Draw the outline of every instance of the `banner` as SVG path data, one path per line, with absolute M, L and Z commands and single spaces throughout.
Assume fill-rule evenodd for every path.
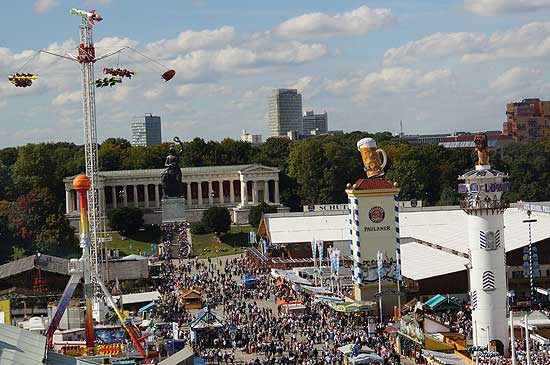
M 250 233 L 249 231 L 249 242 L 247 242 L 251 244 L 255 243 L 255 234 L 252 230 Z
M 316 263 L 317 251 L 317 241 L 314 239 L 312 239 L 311 243 L 312 259 L 313 257 L 314 267 Z
M 322 240 L 317 240 L 318 249 L 319 253 L 319 258 L 320 266 L 322 266 L 323 256 L 323 251 L 324 245 Z
M 334 262 L 333 267 L 337 275 L 339 273 L 340 261 L 340 250 L 336 249 L 335 248 L 332 252 L 333 256 L 333 260 Z

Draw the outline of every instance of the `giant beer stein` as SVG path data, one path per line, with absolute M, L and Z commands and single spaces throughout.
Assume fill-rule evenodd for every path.
M 376 141 L 372 138 L 364 138 L 357 142 L 357 147 L 361 154 L 364 165 L 364 169 L 368 178 L 382 177 L 385 173 L 384 168 L 387 162 L 387 156 L 385 152 L 381 149 L 377 149 Z M 382 154 L 382 162 L 379 155 Z

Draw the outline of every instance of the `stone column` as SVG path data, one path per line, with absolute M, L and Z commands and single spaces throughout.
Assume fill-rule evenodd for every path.
M 242 178 L 241 178 L 240 182 L 241 192 L 241 206 L 245 206 L 248 204 L 247 197 L 247 181 Z
M 280 180 L 276 179 L 274 181 L 274 199 L 276 204 L 280 204 L 279 197 L 279 181 Z
M 154 188 L 155 196 L 155 207 L 160 207 L 160 196 L 159 185 L 157 184 L 154 185 L 155 189 Z
M 135 207 L 139 207 L 138 192 L 137 185 L 133 185 L 133 189 L 134 205 Z
M 198 192 L 198 204 L 200 207 L 203 203 L 202 192 L 202 182 L 199 181 L 197 184 Z
M 105 187 L 101 185 L 100 186 L 98 190 L 98 197 L 100 210 L 100 214 L 103 214 L 106 210 L 105 190 Z
M 255 205 L 258 203 L 258 197 L 257 182 L 258 181 L 254 180 L 252 186 L 252 204 Z
M 212 194 L 213 190 L 213 186 L 212 181 L 209 180 L 208 183 L 208 192 L 209 206 L 213 206 L 213 196 Z
M 225 199 L 224 196 L 224 180 L 222 180 L 218 182 L 219 190 L 219 202 L 220 204 L 224 204 Z
M 230 203 L 235 203 L 234 185 L 234 180 L 230 180 Z
M 269 204 L 270 200 L 269 199 L 269 182 L 268 180 L 264 180 L 264 202 Z
M 123 187 L 123 205 L 124 207 L 128 207 L 127 191 L 127 187 L 125 184 Z
M 116 186 L 111 186 L 112 203 L 112 207 L 114 208 L 117 208 L 117 197 Z
M 191 182 L 187 182 L 187 203 L 189 207 L 192 205 L 192 195 L 191 186 Z
M 67 214 L 71 213 L 70 208 L 71 208 L 70 205 L 71 205 L 70 202 L 71 197 L 70 190 L 65 190 L 66 202 L 66 214 Z
M 146 183 L 145 185 L 144 183 L 144 195 L 145 205 L 144 203 L 145 208 L 149 208 L 149 197 L 148 186 L 150 186 Z

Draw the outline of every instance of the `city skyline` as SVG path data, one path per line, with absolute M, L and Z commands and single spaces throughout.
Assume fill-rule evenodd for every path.
M 151 110 L 163 117 L 163 134 L 218 140 L 228 136 L 238 140 L 241 129 L 246 129 L 255 134 L 268 135 L 266 98 L 274 88 L 296 88 L 303 96 L 303 110 L 326 110 L 331 116 L 331 129 L 398 132 L 401 119 L 406 134 L 423 134 L 461 130 L 499 130 L 504 122 L 507 103 L 535 97 L 546 100 L 550 89 L 550 77 L 543 72 L 548 63 L 545 58 L 550 52 L 550 22 L 545 21 L 550 13 L 548 2 L 526 0 L 519 4 L 512 1 L 363 1 L 323 2 L 305 1 L 298 4 L 285 0 L 282 4 L 255 3 L 241 0 L 231 4 L 219 1 L 169 2 L 170 14 L 148 2 L 28 0 L 10 4 L 10 12 L 26 15 L 30 23 L 40 24 L 45 31 L 38 32 L 9 18 L 0 25 L 0 32 L 11 36 L 0 38 L 0 73 L 4 81 L 0 85 L 0 110 L 3 128 L 0 132 L 0 147 L 43 141 L 67 141 L 82 144 L 80 85 L 77 68 L 67 62 L 40 56 L 32 60 L 24 71 L 36 73 L 39 77 L 30 88 L 15 88 L 6 80 L 9 74 L 15 72 L 40 48 L 68 52 L 76 46 L 79 19 L 68 14 L 69 7 L 96 8 L 105 20 L 95 26 L 95 42 L 100 54 L 124 45 L 131 45 L 179 72 L 169 84 L 160 81 L 160 70 L 124 56 L 95 64 L 97 78 L 102 67 L 120 65 L 136 68 L 138 75 L 122 85 L 97 90 L 98 132 L 100 141 L 108 137 L 131 138 L 127 127 L 134 115 Z

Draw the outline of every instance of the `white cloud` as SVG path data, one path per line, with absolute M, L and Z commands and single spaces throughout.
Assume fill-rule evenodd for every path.
M 496 89 L 503 91 L 507 91 L 515 89 L 523 89 L 527 86 L 532 85 L 534 81 L 538 79 L 542 76 L 542 72 L 537 69 L 527 68 L 518 66 L 507 70 L 496 78 L 495 80 L 491 82 L 490 87 Z
M 280 24 L 274 29 L 274 33 L 282 38 L 307 40 L 316 39 L 323 39 L 346 36 L 358 36 L 365 35 L 371 31 L 395 22 L 396 18 L 392 13 L 390 9 L 382 8 L 372 9 L 365 5 L 351 11 L 332 15 L 321 13 L 308 13 L 288 20 Z
M 464 0 L 464 9 L 467 11 L 477 15 L 488 16 L 521 12 L 534 11 L 550 7 L 550 0 Z
M 448 84 L 451 78 L 451 72 L 446 69 L 435 70 L 425 73 L 413 69 L 396 67 L 398 68 L 385 68 L 377 72 L 369 73 L 363 80 L 358 83 L 353 99 L 358 102 L 365 101 L 377 96 L 385 97 L 389 94 L 399 94 L 402 96 L 417 96 L 421 97 L 433 94 L 431 90 L 438 87 L 443 84 Z
M 53 128 L 34 128 L 30 129 L 27 129 L 19 130 L 15 132 L 15 136 L 19 138 L 27 138 L 46 137 L 50 137 L 54 135 L 55 131 Z
M 76 104 L 80 106 L 82 102 L 82 92 L 80 91 L 75 91 L 73 92 L 64 92 L 58 95 L 52 100 L 51 104 L 54 106 L 63 106 L 67 104 Z
M 36 0 L 34 3 L 34 10 L 39 13 L 47 12 L 58 5 L 58 1 L 56 0 Z
M 404 45 L 397 48 L 391 48 L 386 51 L 384 55 L 384 65 L 412 64 L 423 58 L 439 58 L 462 53 L 469 53 L 476 49 L 481 49 L 487 46 L 488 41 L 486 35 L 479 33 L 469 33 L 465 32 L 451 33 L 439 33 L 439 32 L 418 40 L 409 42 Z
M 199 96 L 203 97 L 205 96 L 222 95 L 227 93 L 227 88 L 222 85 L 214 84 L 198 84 L 190 83 L 188 84 L 183 84 L 177 88 L 177 95 L 185 97 L 195 97 Z
M 498 31 L 488 35 L 481 33 L 436 33 L 416 41 L 409 42 L 397 48 L 388 49 L 384 56 L 384 65 L 388 66 L 393 65 L 413 64 L 428 59 L 435 59 L 443 57 L 458 57 L 462 63 L 475 63 L 497 61 L 512 59 L 530 59 L 536 57 L 545 57 L 550 56 L 550 22 L 534 22 L 504 31 Z
M 224 47 L 234 40 L 236 32 L 233 26 L 222 26 L 221 28 L 211 30 L 209 29 L 201 31 L 187 31 L 181 32 L 175 39 L 165 39 L 157 41 L 147 45 L 146 50 L 148 52 L 158 56 L 167 54 L 172 55 L 179 53 L 202 49 L 207 49 Z

